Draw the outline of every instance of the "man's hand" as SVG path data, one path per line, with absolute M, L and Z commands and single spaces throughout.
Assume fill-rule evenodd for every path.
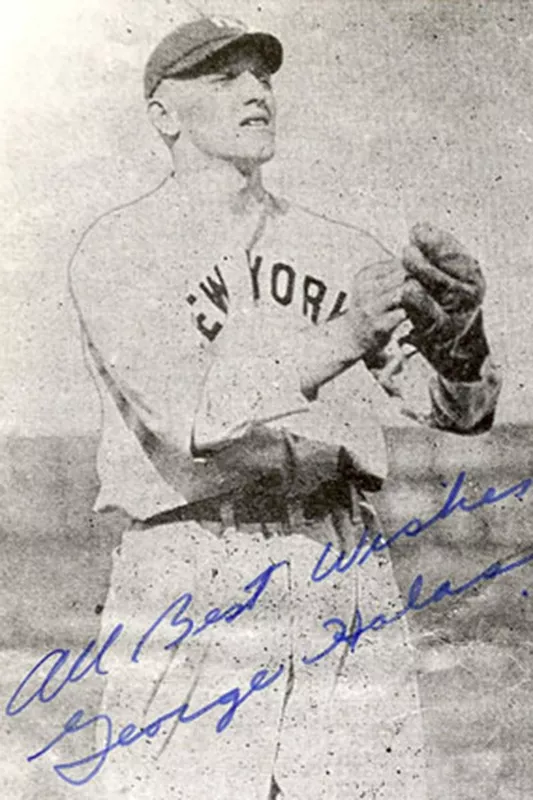
M 410 245 L 404 251 L 402 262 L 407 273 L 402 294 L 402 304 L 413 326 L 413 330 L 408 339 L 444 378 L 459 382 L 473 382 L 480 379 L 480 370 L 489 352 L 483 329 L 481 306 L 485 291 L 485 282 L 478 263 L 451 235 L 425 223 L 414 226 L 410 234 Z
M 399 263 L 393 260 L 389 260 L 367 266 L 357 273 L 352 281 L 351 301 L 348 313 L 349 324 L 355 349 L 361 357 L 371 357 L 387 345 L 394 331 L 406 318 L 406 313 L 402 306 L 402 290 L 405 278 L 405 274 Z

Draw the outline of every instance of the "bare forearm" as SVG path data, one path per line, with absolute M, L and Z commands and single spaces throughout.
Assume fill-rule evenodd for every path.
M 352 326 L 347 317 L 343 316 L 326 325 L 311 331 L 306 331 L 300 351 L 303 355 L 300 370 L 302 394 L 309 400 L 316 398 L 319 388 L 336 377 L 355 364 L 364 354 L 363 347 L 359 345 L 354 335 Z

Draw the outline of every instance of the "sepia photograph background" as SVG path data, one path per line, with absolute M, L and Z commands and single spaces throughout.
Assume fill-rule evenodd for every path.
M 495 360 L 502 368 L 504 383 L 493 431 L 474 437 L 459 437 L 411 425 L 392 412 L 384 419 L 391 458 L 391 477 L 376 501 L 388 532 L 414 516 L 430 516 L 444 499 L 441 481 L 451 481 L 464 468 L 473 499 L 490 486 L 505 488 L 532 474 L 533 456 L 533 109 L 533 11 L 528 0 L 284 0 L 199 2 L 122 0 L 86 0 L 82 2 L 23 0 L 2 4 L 0 23 L 1 160 L 0 365 L 0 679 L 2 714 L 0 725 L 0 794 L 16 800 L 73 796 L 44 762 L 26 763 L 26 756 L 43 745 L 66 720 L 64 702 L 33 707 L 19 718 L 8 719 L 2 711 L 12 691 L 39 657 L 56 646 L 80 650 L 96 633 L 108 583 L 111 553 L 126 522 L 119 514 L 96 516 L 91 509 L 97 489 L 95 458 L 99 421 L 99 399 L 83 365 L 77 325 L 67 292 L 66 265 L 83 232 L 97 216 L 150 190 L 171 170 L 168 154 L 146 119 L 141 74 L 150 51 L 171 28 L 201 12 L 230 15 L 279 36 L 285 48 L 285 62 L 274 82 L 279 112 L 277 157 L 265 169 L 265 182 L 273 192 L 323 214 L 364 227 L 400 256 L 412 225 L 426 219 L 454 234 L 481 263 L 488 282 L 484 319 Z M 431 797 L 459 800 L 527 800 L 533 796 L 533 572 L 530 566 L 410 619 L 416 642 L 428 752 Z M 510 559 L 533 549 L 530 496 L 443 521 L 434 532 L 391 553 L 401 588 L 406 591 L 416 573 L 423 572 L 431 586 L 447 578 L 466 580 L 497 559 Z M 97 706 L 98 682 L 75 691 Z M 64 701 L 70 707 L 76 702 L 74 688 Z

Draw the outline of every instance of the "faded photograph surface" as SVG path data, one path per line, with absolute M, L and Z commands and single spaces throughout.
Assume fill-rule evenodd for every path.
M 533 535 L 529 523 L 533 418 L 531 241 L 533 128 L 528 110 L 533 71 L 529 45 L 533 31 L 527 2 L 381 1 L 197 2 L 53 4 L 45 10 L 26 0 L 4 25 L 5 261 L 3 265 L 1 391 L 2 696 L 0 784 L 6 797 L 256 800 L 391 799 L 525 800 L 533 796 L 531 651 Z

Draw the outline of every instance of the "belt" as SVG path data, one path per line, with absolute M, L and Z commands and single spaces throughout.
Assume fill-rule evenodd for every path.
M 277 522 L 292 524 L 295 516 L 304 521 L 325 517 L 337 508 L 349 509 L 353 515 L 364 497 L 354 485 L 345 481 L 323 483 L 312 495 L 291 497 L 280 493 L 276 494 L 266 493 L 255 490 L 210 498 L 186 504 L 161 512 L 143 520 L 135 520 L 132 527 L 137 530 L 145 530 L 154 527 L 178 522 L 195 521 L 200 522 L 218 522 L 227 527 L 250 523 L 270 523 Z

